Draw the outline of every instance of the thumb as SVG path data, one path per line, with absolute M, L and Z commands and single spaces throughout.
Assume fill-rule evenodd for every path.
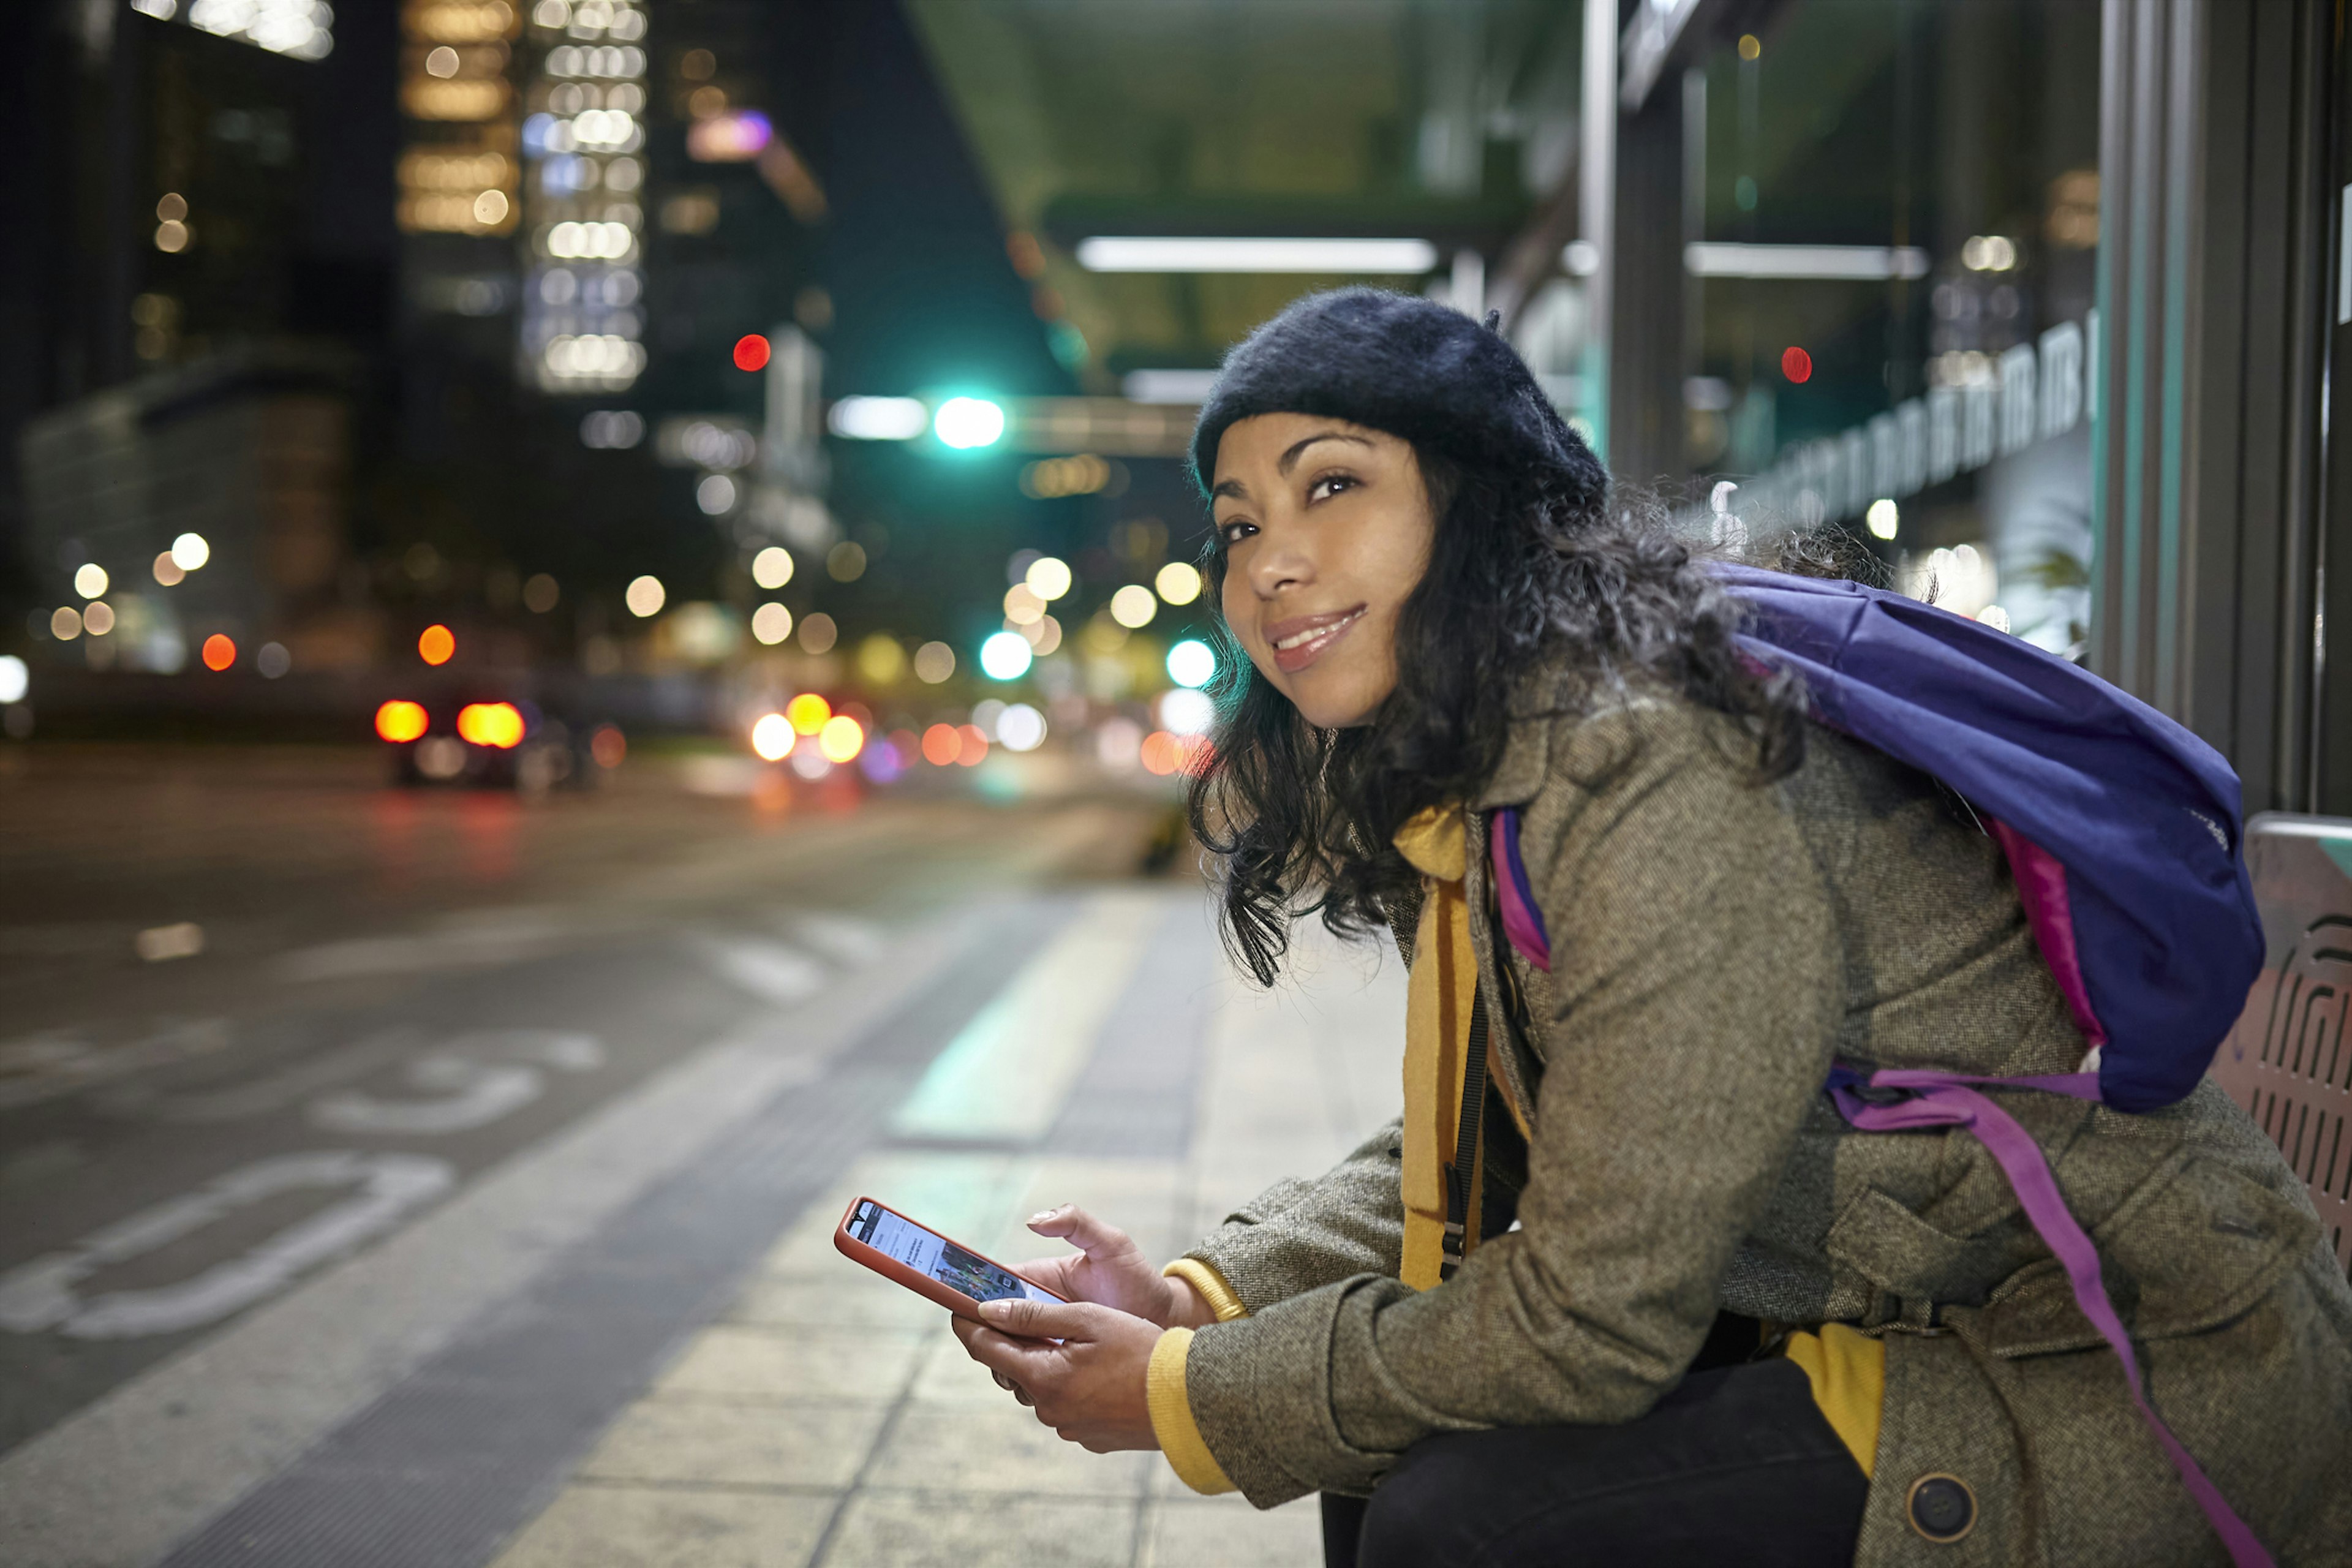
M 1038 1235 L 1060 1237 L 1097 1261 L 1134 1249 L 1134 1243 L 1127 1234 L 1075 1205 L 1065 1205 L 1032 1216 L 1027 1226 Z
M 1006 1334 L 1035 1339 L 1087 1340 L 1096 1337 L 1088 1331 L 1096 1314 L 1105 1310 L 1090 1304 L 1054 1302 L 1017 1298 L 994 1300 L 980 1304 L 981 1317 L 992 1327 Z

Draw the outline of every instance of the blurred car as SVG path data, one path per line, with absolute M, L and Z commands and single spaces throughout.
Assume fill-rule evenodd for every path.
M 615 725 L 567 723 L 528 699 L 487 692 L 463 692 L 416 699 L 392 699 L 380 704 L 374 717 L 375 732 L 392 752 L 394 782 L 404 786 L 439 784 L 540 792 L 558 786 L 591 787 L 604 770 L 617 765 L 626 747 Z

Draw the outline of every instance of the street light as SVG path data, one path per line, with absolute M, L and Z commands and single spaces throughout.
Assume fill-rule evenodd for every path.
M 1005 412 L 1000 405 L 987 399 L 967 396 L 948 398 L 933 414 L 932 431 L 945 446 L 959 449 L 972 449 L 993 445 L 1002 437 L 1005 426 Z

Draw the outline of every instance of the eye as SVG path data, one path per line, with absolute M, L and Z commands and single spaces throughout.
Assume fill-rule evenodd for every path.
M 1360 486 L 1360 481 L 1352 475 L 1336 472 L 1319 476 L 1310 485 L 1307 491 L 1307 499 L 1310 504 L 1319 501 Z
M 1221 547 L 1228 549 L 1234 547 L 1257 531 L 1256 526 L 1244 519 L 1232 518 L 1217 525 L 1216 533 Z

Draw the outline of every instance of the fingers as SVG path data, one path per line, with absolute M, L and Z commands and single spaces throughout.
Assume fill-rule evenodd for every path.
M 1032 1216 L 1027 1225 L 1034 1233 L 1063 1238 L 1096 1260 L 1136 1250 L 1134 1241 L 1124 1232 L 1074 1205 L 1064 1205 Z
M 1109 1310 L 1090 1304 L 1051 1302 L 1024 1299 L 1006 1299 L 982 1303 L 980 1310 L 985 1323 L 1001 1333 L 1034 1340 L 1090 1340 L 1100 1315 Z

